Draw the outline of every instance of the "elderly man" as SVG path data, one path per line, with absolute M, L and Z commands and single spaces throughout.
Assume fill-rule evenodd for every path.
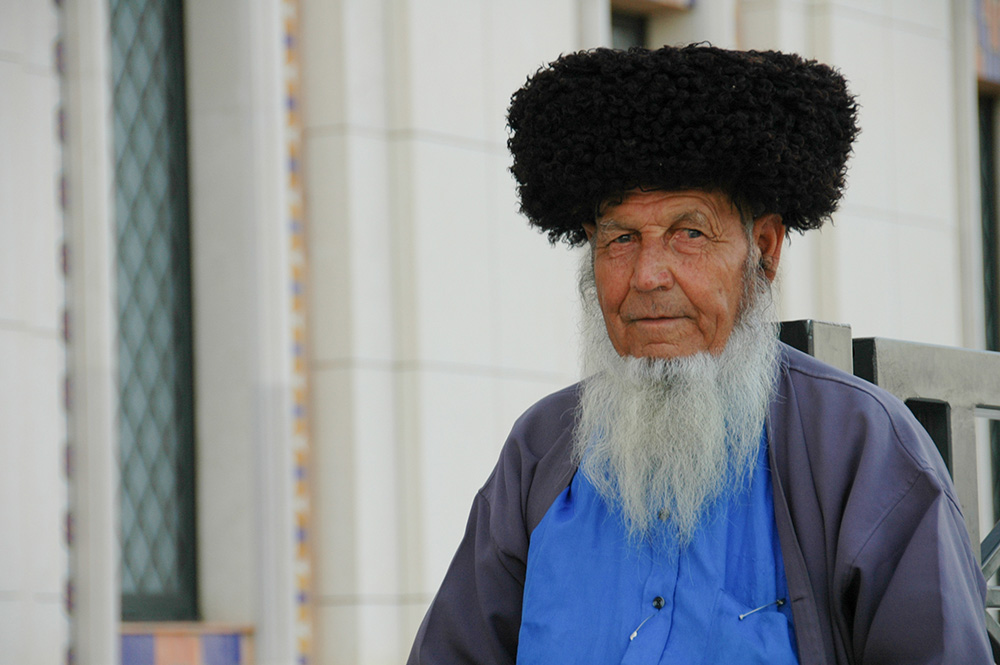
M 818 228 L 836 208 L 856 127 L 856 106 L 841 76 L 829 67 L 779 52 L 736 52 L 693 46 L 621 52 L 602 49 L 566 55 L 538 72 L 511 99 L 509 145 L 523 213 L 552 239 L 590 245 L 581 273 L 586 380 L 537 402 L 515 425 L 492 475 L 475 499 L 465 537 L 416 637 L 410 663 L 809 663 L 992 663 L 983 620 L 985 588 L 947 472 L 925 432 L 900 402 L 877 388 L 779 344 L 767 308 L 786 233 Z

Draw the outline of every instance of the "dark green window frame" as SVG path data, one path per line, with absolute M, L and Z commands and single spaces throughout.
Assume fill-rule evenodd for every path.
M 612 43 L 613 48 L 626 50 L 632 47 L 645 47 L 647 42 L 648 20 L 646 15 L 618 10 L 613 10 L 611 15 Z
M 986 349 L 1000 352 L 1000 244 L 998 214 L 996 121 L 997 99 L 991 96 L 981 96 L 979 100 L 979 137 L 982 252 Z M 994 515 L 1000 516 L 1000 421 L 991 421 L 989 425 L 992 466 L 993 497 Z

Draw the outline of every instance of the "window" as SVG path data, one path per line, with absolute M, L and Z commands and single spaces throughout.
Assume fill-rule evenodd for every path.
M 679 44 L 691 41 L 690 26 L 685 27 L 685 20 L 678 23 L 678 19 L 691 14 L 695 6 L 694 0 L 611 0 L 611 39 L 613 48 L 626 50 L 633 47 L 657 47 L 664 44 Z
M 642 47 L 646 46 L 647 28 L 647 19 L 644 15 L 628 13 L 621 11 L 612 11 L 612 44 L 613 48 L 626 50 L 632 47 Z
M 181 0 L 110 0 L 113 88 L 120 412 L 122 615 L 125 620 L 197 620 L 194 496 L 194 419 L 186 133 Z

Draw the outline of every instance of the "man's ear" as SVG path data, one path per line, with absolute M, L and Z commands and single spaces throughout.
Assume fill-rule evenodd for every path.
M 592 241 L 593 237 L 596 232 L 596 224 L 590 222 L 582 223 L 582 227 L 586 235 L 588 242 Z
M 770 213 L 759 217 L 754 221 L 753 234 L 753 240 L 760 252 L 760 261 L 765 275 L 769 281 L 773 281 L 776 277 L 786 229 L 779 214 Z

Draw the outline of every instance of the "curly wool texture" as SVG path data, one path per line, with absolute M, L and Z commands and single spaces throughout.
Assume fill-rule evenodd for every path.
M 680 48 L 666 47 L 654 51 L 597 49 L 566 55 L 539 70 L 513 97 L 508 116 L 510 149 L 522 212 L 554 242 L 561 239 L 575 245 L 587 241 L 581 224 L 593 220 L 600 205 L 635 188 L 674 190 L 692 188 L 723 191 L 752 214 L 780 213 L 787 228 L 803 231 L 820 227 L 836 208 L 844 187 L 847 159 L 857 132 L 857 106 L 841 75 L 828 66 L 780 52 L 741 52 L 694 45 Z

